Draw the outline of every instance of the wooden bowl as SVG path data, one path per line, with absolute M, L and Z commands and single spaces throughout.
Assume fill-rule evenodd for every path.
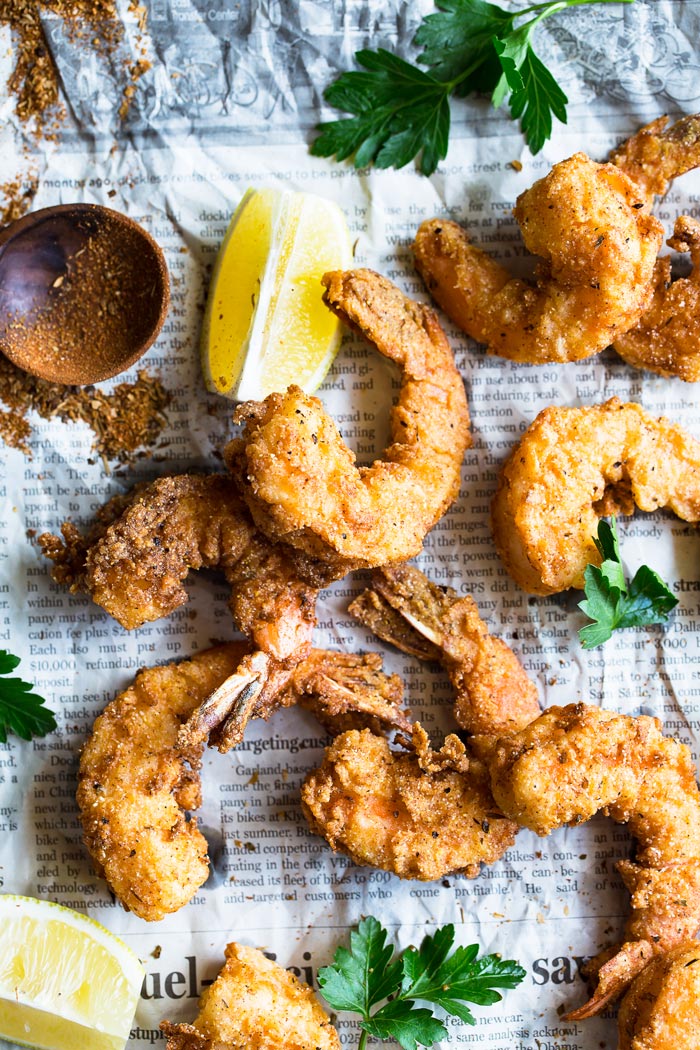
M 61 384 L 84 385 L 103 381 L 129 368 L 152 345 L 162 327 L 169 305 L 169 277 L 163 252 L 148 232 L 132 219 L 116 211 L 98 205 L 79 203 L 55 206 L 27 214 L 0 232 L 0 349 L 15 365 L 38 377 Z

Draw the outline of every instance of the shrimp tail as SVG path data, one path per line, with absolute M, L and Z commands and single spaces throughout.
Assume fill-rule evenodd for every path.
M 700 114 L 694 114 L 682 118 L 667 129 L 668 116 L 662 116 L 649 123 L 611 152 L 608 160 L 624 172 L 645 193 L 648 209 L 652 206 L 654 197 L 665 195 L 674 179 L 700 165 Z
M 594 990 L 588 1000 L 579 1007 L 567 1013 L 564 1019 L 573 1021 L 582 1020 L 594 1016 L 621 997 L 633 981 L 648 965 L 654 954 L 654 949 L 650 941 L 636 941 L 626 943 L 616 949 L 604 953 L 602 965 L 597 961 L 602 957 L 598 957 L 587 967 L 591 973 L 595 972 L 596 981 Z
M 293 679 L 294 693 L 300 706 L 310 710 L 318 721 L 335 735 L 353 728 L 368 728 L 377 734 L 396 729 L 410 734 L 412 723 L 411 713 L 402 708 L 403 684 L 398 675 L 389 676 L 381 671 L 382 659 L 378 653 L 348 654 L 314 649 L 310 655 L 295 671 Z
M 245 656 L 233 673 L 222 682 L 194 711 L 178 732 L 177 747 L 184 751 L 195 746 L 203 746 L 208 740 L 224 753 L 241 742 L 247 723 L 253 715 L 258 700 L 269 678 L 271 661 L 267 654 L 257 651 Z
M 177 746 L 183 750 L 203 745 L 207 740 L 224 754 L 242 743 L 247 723 L 253 718 L 268 719 L 277 709 L 297 704 L 310 711 L 323 726 L 336 735 L 352 728 L 368 727 L 379 733 L 394 729 L 409 732 L 412 723 L 408 712 L 402 709 L 403 689 L 399 676 L 383 674 L 379 654 L 347 654 L 316 649 L 299 663 L 283 665 L 259 651 L 246 655 L 232 674 L 196 709 L 178 733 Z
M 437 586 L 415 567 L 402 565 L 375 571 L 370 588 L 351 604 L 350 612 L 382 639 L 402 650 L 426 660 L 438 660 L 445 667 L 456 690 L 455 717 L 460 727 L 475 735 L 496 735 L 516 731 L 537 717 L 540 711 L 536 687 L 528 678 L 517 657 L 503 641 L 492 636 L 480 616 L 475 601 L 469 596 L 459 597 L 454 590 Z

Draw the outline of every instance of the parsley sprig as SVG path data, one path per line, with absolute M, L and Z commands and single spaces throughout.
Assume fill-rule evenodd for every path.
M 678 600 L 657 573 L 645 565 L 641 566 L 630 583 L 626 581 L 621 561 L 615 516 L 609 524 L 602 519 L 598 526 L 598 537 L 593 539 L 603 560 L 600 567 L 589 564 L 584 571 L 586 599 L 578 605 L 593 622 L 581 629 L 578 634 L 585 649 L 598 647 L 610 638 L 613 630 L 666 622 L 670 611 L 678 604 Z
M 477 92 L 490 94 L 495 109 L 507 100 L 513 120 L 518 120 L 533 155 L 539 151 L 552 132 L 552 117 L 566 124 L 567 96 L 534 51 L 531 41 L 536 28 L 543 20 L 570 7 L 593 3 L 630 2 L 635 0 L 549 0 L 510 12 L 485 0 L 436 0 L 438 11 L 423 18 L 413 42 L 422 49 L 417 61 L 427 67 L 427 72 L 384 49 L 356 51 L 355 58 L 364 71 L 345 72 L 323 93 L 327 103 L 353 116 L 320 124 L 310 152 L 319 156 L 336 156 L 339 161 L 353 157 L 355 167 L 401 168 L 420 154 L 419 171 L 429 176 L 447 154 L 450 125 L 450 96 L 463 97 Z
M 336 951 L 333 964 L 320 970 L 318 977 L 323 996 L 333 1008 L 360 1014 L 362 1032 L 358 1050 L 364 1050 L 369 1035 L 383 1040 L 393 1038 L 406 1050 L 415 1050 L 419 1045 L 428 1047 L 449 1034 L 444 1023 L 433 1015 L 432 1009 L 416 1006 L 416 1001 L 434 1005 L 472 1025 L 476 1023 L 467 1002 L 490 1006 L 503 998 L 495 988 L 515 988 L 523 979 L 526 971 L 514 961 L 503 961 L 493 954 L 478 958 L 478 946 L 458 947 L 450 954 L 455 935 L 454 925 L 449 924 L 437 929 L 433 935 L 426 936 L 418 949 L 412 946 L 395 956 L 393 946 L 387 944 L 387 932 L 375 917 L 370 916 L 361 920 L 357 929 L 350 934 L 350 950 L 340 946 Z M 370 1011 L 380 1003 L 384 1003 L 374 1012 Z
M 54 714 L 45 705 L 45 700 L 31 691 L 34 686 L 16 677 L 0 677 L 0 742 L 5 743 L 7 739 L 7 732 L 11 731 L 23 739 L 30 740 L 34 735 L 42 736 L 56 728 L 56 720 Z M 5 650 L 0 650 L 0 676 L 6 676 L 20 664 L 20 659 Z

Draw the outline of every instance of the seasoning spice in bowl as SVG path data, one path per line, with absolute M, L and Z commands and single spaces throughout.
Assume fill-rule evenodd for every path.
M 164 321 L 169 303 L 169 278 L 163 253 L 151 236 L 132 219 L 116 211 L 93 204 L 71 204 L 44 209 L 27 215 L 0 232 L 0 350 L 17 366 L 38 377 L 63 384 L 86 385 L 113 377 L 132 365 L 151 347 Z

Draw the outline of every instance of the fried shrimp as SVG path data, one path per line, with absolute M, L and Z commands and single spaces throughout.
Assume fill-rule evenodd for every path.
M 390 569 L 374 570 L 371 586 L 349 606 L 349 611 L 380 638 L 421 659 L 439 661 L 447 670 L 456 692 L 454 717 L 460 727 L 472 734 L 501 735 L 521 728 L 537 717 L 540 712 L 536 687 L 529 679 L 513 651 L 501 640 L 492 636 L 480 616 L 475 601 L 470 597 L 459 597 L 452 588 L 437 586 L 415 567 L 403 565 Z
M 618 1016 L 619 1050 L 681 1050 L 700 1050 L 700 1029 L 698 1025 L 698 1009 L 700 1002 L 700 944 L 695 940 L 680 945 L 669 952 L 653 959 L 632 984 L 621 1004 Z
M 419 552 L 426 534 L 454 500 L 458 492 L 462 457 L 470 442 L 468 412 L 463 382 L 455 365 L 450 346 L 432 310 L 405 297 L 391 282 L 368 269 L 325 274 L 325 303 L 402 370 L 400 395 L 391 415 L 391 444 L 380 461 L 360 468 L 319 400 L 292 386 L 285 394 L 272 394 L 261 403 L 247 402 L 238 408 L 235 419 L 246 424 L 243 437 L 230 445 L 224 455 L 239 484 L 257 525 L 274 541 L 283 541 L 297 549 L 296 563 L 306 578 L 321 586 L 353 569 L 400 562 Z
M 316 591 L 298 577 L 283 549 L 269 543 L 256 530 L 232 480 L 226 475 L 164 477 L 135 491 L 132 498 L 117 497 L 113 509 L 107 504 L 91 532 L 83 538 L 69 522 L 63 526 L 64 541 L 47 533 L 38 538 L 45 555 L 55 561 L 54 578 L 76 590 L 84 590 L 125 628 L 130 630 L 168 615 L 188 600 L 183 583 L 190 569 L 221 568 L 231 588 L 230 608 L 237 628 L 252 638 L 259 648 L 281 661 L 308 650 L 315 621 Z
M 632 912 L 625 929 L 625 941 L 610 958 L 593 960 L 599 983 L 589 1002 L 568 1015 L 575 1020 L 596 1014 L 621 993 L 655 955 L 669 951 L 693 937 L 700 926 L 700 793 L 690 750 L 686 745 L 662 734 L 659 721 L 651 717 L 622 715 L 577 703 L 564 708 L 552 707 L 520 732 L 500 739 L 488 759 L 493 797 L 505 816 L 542 836 L 561 826 L 583 823 L 599 811 L 628 826 L 637 843 L 635 861 L 619 861 L 616 866 L 631 896 Z
M 175 747 L 180 723 L 234 670 L 246 649 L 236 643 L 200 653 L 188 661 L 140 671 L 132 685 L 110 703 L 97 720 L 81 754 L 77 798 L 85 843 L 96 868 L 125 907 L 148 921 L 157 920 L 185 905 L 209 875 L 207 844 L 194 819 L 186 820 L 186 811 L 196 810 L 201 802 L 199 774 L 203 745 L 186 751 Z
M 456 736 L 448 736 L 440 752 L 431 751 L 425 731 L 416 723 L 413 730 L 413 752 L 407 753 L 392 752 L 386 739 L 367 730 L 346 732 L 332 743 L 320 768 L 309 775 L 302 788 L 302 807 L 313 830 L 324 837 L 333 849 L 347 853 L 355 863 L 388 870 L 405 879 L 434 880 L 453 873 L 476 878 L 482 865 L 496 862 L 514 841 L 518 826 L 503 816 L 494 805 L 484 767 L 468 758 L 464 746 Z
M 692 269 L 688 276 L 672 280 L 670 256 L 662 256 L 656 261 L 653 284 L 653 297 L 649 308 L 634 327 L 614 341 L 613 347 L 623 359 L 635 367 L 650 370 L 664 376 L 676 376 L 687 382 L 700 382 L 700 221 L 682 215 L 676 220 L 673 236 L 666 243 L 676 251 L 690 254 Z
M 504 564 L 517 583 L 529 593 L 544 595 L 583 585 L 585 568 L 588 563 L 600 564 L 600 557 L 593 540 L 600 516 L 633 513 L 635 506 L 645 511 L 667 508 L 685 521 L 700 521 L 700 443 L 667 419 L 650 417 L 639 405 L 612 399 L 601 405 L 573 408 L 550 407 L 540 412 L 503 464 L 492 506 L 492 526 L 495 543 Z
M 670 256 L 660 257 L 655 264 L 651 305 L 631 329 L 614 340 L 613 347 L 621 357 L 633 366 L 692 382 L 700 379 L 700 223 L 687 216 L 681 216 L 676 220 L 673 236 L 666 242 L 674 251 L 690 254 L 692 269 L 690 275 L 673 279 Z M 655 196 L 663 196 L 675 178 L 700 165 L 700 114 L 683 118 L 667 129 L 668 117 L 662 117 L 649 124 L 611 153 L 609 159 L 632 179 L 645 197 L 647 209 L 651 208 Z
M 193 1024 L 173 1024 L 165 1020 L 160 1026 L 167 1038 L 166 1050 L 340 1050 L 340 1040 L 328 1017 L 310 987 L 256 949 L 231 942 L 225 949 L 226 962 L 213 984 L 204 990 L 199 1003 L 199 1013 Z
M 200 766 L 207 733 L 182 735 L 182 726 L 232 678 L 236 679 L 247 649 L 244 643 L 234 642 L 203 651 L 188 661 L 141 670 L 131 686 L 110 703 L 96 722 L 81 754 L 77 799 L 85 842 L 97 869 L 126 908 L 149 921 L 157 920 L 185 905 L 209 875 L 207 844 L 194 819 L 185 815 L 201 804 Z M 354 715 L 355 724 L 405 728 L 411 724 L 400 707 L 402 696 L 400 680 L 381 674 L 381 662 L 375 654 L 366 657 L 313 650 L 307 661 L 278 673 L 266 686 L 264 701 L 250 711 L 249 716 L 266 717 L 277 707 L 300 703 L 327 721 Z
M 513 277 L 506 269 L 472 244 L 464 230 L 454 222 L 434 218 L 421 224 L 413 246 L 416 264 L 431 294 L 450 318 L 472 338 L 487 345 L 489 353 L 532 364 L 580 360 L 601 351 L 636 323 L 650 304 L 654 263 L 662 241 L 663 230 L 659 222 L 647 213 L 644 196 L 632 180 L 613 164 L 597 164 L 581 152 L 554 166 L 550 173 L 519 196 L 514 211 L 527 249 L 542 259 L 533 285 Z

